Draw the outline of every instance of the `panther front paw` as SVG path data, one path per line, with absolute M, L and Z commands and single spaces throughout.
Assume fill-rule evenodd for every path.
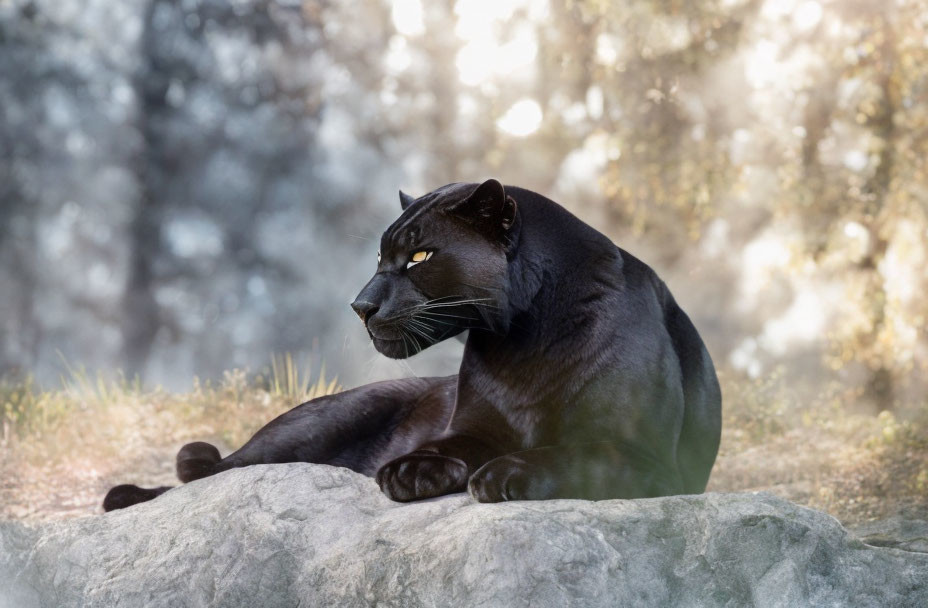
M 432 452 L 416 451 L 385 464 L 377 473 L 376 480 L 382 491 L 393 500 L 405 502 L 439 496 L 465 490 L 467 480 L 467 466 L 463 461 Z
M 468 483 L 468 491 L 479 502 L 498 502 L 514 500 L 538 500 L 552 497 L 554 492 L 554 482 L 542 471 L 515 455 L 509 455 L 496 458 L 485 464 L 472 475 Z

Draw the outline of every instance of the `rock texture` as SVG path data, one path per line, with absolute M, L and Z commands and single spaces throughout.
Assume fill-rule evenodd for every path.
M 632 501 L 552 501 L 484 505 L 463 494 L 412 504 L 394 504 L 381 495 L 373 481 L 344 469 L 317 465 L 296 464 L 253 467 L 231 471 L 172 490 L 155 501 L 109 514 L 29 529 L 13 522 L 0 524 L 0 608 L 43 606 L 532 606 L 928 606 L 928 555 L 894 548 L 873 547 L 853 538 L 830 516 L 763 494 L 715 494 Z
M 904 509 L 888 518 L 859 525 L 852 528 L 852 532 L 864 542 L 869 545 L 896 548 L 911 552 L 918 552 L 928 554 L 928 504 L 917 507 L 909 507 Z

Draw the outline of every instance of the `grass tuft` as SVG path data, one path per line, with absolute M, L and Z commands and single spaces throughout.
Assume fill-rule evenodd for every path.
M 283 355 L 271 355 L 271 374 L 269 384 L 269 391 L 273 396 L 288 399 L 300 403 L 325 395 L 332 394 L 341 390 L 337 382 L 337 377 L 327 381 L 325 375 L 325 367 L 323 366 L 315 383 L 312 383 L 311 368 L 307 365 L 301 370 L 297 365 L 292 354 L 288 352 Z

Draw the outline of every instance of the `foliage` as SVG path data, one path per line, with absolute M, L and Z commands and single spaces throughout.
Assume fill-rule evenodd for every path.
M 256 367 L 267 351 L 312 352 L 342 370 L 349 385 L 409 373 L 406 362 L 358 365 L 370 355 L 367 337 L 345 305 L 372 269 L 377 235 L 397 211 L 396 188 L 419 194 L 442 183 L 494 176 L 548 194 L 657 268 L 698 328 L 726 379 L 726 412 L 753 437 L 785 432 L 780 420 L 827 395 L 841 408 L 899 412 L 922 403 L 928 390 L 928 274 L 928 47 L 924 43 L 928 6 L 923 0 L 707 0 L 702 2 L 569 0 L 339 2 L 252 0 L 221 2 L 35 0 L 0 3 L 0 201 L 0 302 L 5 324 L 0 370 L 32 373 L 44 381 L 57 374 L 56 350 L 101 369 L 120 368 L 175 389 L 193 373 L 217 379 L 227 367 Z M 264 379 L 270 394 L 300 400 L 324 387 L 294 376 L 293 364 L 278 360 Z M 30 396 L 10 393 L 3 405 L 6 434 L 28 426 L 32 410 L 54 420 L 57 406 L 23 405 Z M 449 373 L 456 357 L 436 358 L 433 351 L 408 363 L 417 374 Z
M 274 357 L 275 372 L 269 385 L 263 374 L 251 376 L 244 370 L 226 371 L 220 383 L 195 381 L 189 393 L 168 392 L 160 388 L 145 389 L 138 380 L 129 381 L 121 374 L 108 381 L 102 373 L 90 374 L 85 369 L 68 366 L 69 372 L 60 389 L 43 389 L 30 377 L 18 381 L 7 379 L 0 381 L 0 410 L 3 426 L 2 447 L 19 451 L 27 457 L 46 461 L 88 452 L 117 455 L 171 442 L 218 437 L 225 446 L 238 447 L 272 418 L 304 401 L 342 390 L 335 379 L 327 379 L 323 370 L 314 377 L 310 370 L 297 368 L 290 353 Z

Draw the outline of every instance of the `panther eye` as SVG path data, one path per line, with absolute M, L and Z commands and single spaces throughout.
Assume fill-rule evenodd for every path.
M 429 260 L 432 256 L 434 252 L 418 251 L 412 255 L 411 260 L 407 265 L 407 269 L 412 267 L 422 262 Z
M 377 253 L 377 259 L 378 265 L 381 261 L 381 253 L 379 250 Z

